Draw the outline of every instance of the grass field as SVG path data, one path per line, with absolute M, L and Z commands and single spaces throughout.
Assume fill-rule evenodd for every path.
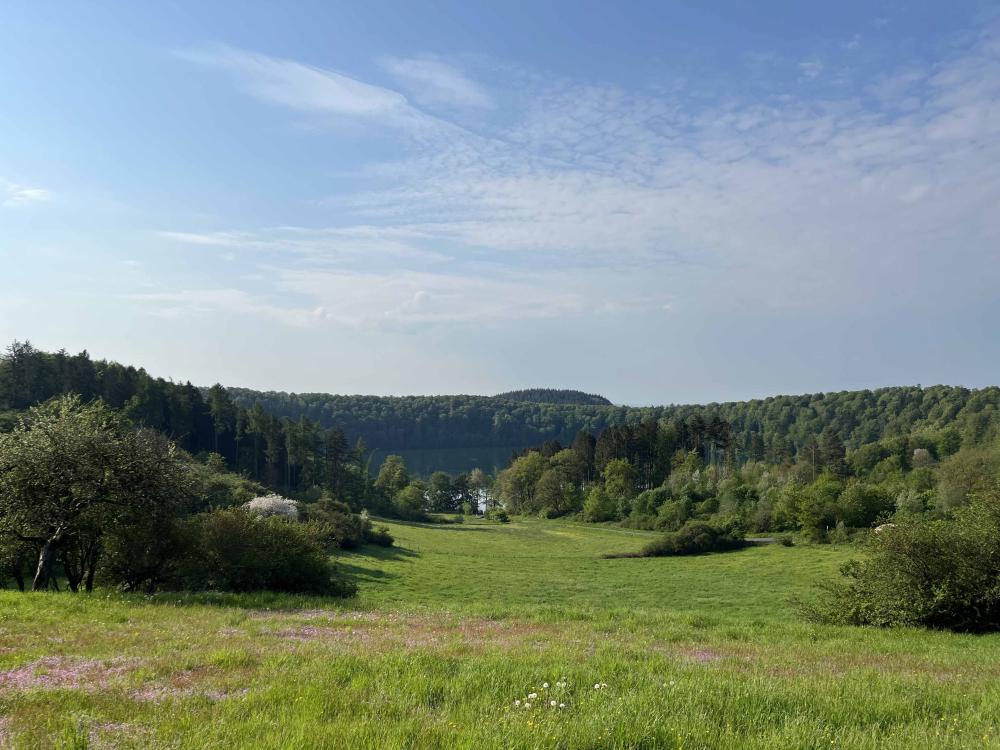
M 359 583 L 359 596 L 350 600 L 260 596 L 81 596 L 0 592 L 0 747 L 299 748 L 1000 748 L 1000 637 L 817 626 L 804 621 L 795 606 L 851 554 L 845 547 L 773 546 L 695 558 L 600 559 L 601 552 L 637 550 L 651 535 L 565 523 L 528 521 L 503 526 L 390 524 L 399 546 L 343 556 L 339 565 Z

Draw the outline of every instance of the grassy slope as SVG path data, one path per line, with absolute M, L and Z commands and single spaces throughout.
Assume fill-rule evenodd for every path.
M 79 746 L 218 748 L 248 747 L 683 748 L 909 748 L 998 747 L 1000 638 L 913 631 L 892 632 L 813 626 L 803 622 L 792 605 L 846 558 L 845 550 L 827 547 L 770 547 L 701 558 L 601 560 L 599 553 L 638 548 L 647 534 L 531 520 L 502 527 L 473 524 L 445 527 L 393 524 L 400 548 L 345 556 L 340 563 L 361 585 L 361 595 L 350 601 L 266 597 L 159 597 L 155 600 L 0 593 L 0 738 L 23 747 Z M 565 709 L 511 706 L 565 676 L 568 685 L 555 698 Z

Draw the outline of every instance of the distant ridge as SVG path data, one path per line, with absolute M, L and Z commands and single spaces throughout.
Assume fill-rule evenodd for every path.
M 566 404 L 596 406 L 608 406 L 613 405 L 611 401 L 600 395 L 585 393 L 581 391 L 569 389 L 556 389 L 535 388 L 531 389 L 516 390 L 497 394 L 494 398 L 510 401 L 516 401 L 532 403 L 553 404 Z

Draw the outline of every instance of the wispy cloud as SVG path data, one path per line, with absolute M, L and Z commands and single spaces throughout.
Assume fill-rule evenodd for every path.
M 429 104 L 443 104 L 461 107 L 492 108 L 495 104 L 485 89 L 468 77 L 458 68 L 433 58 L 409 58 L 383 57 L 379 64 L 419 101 Z
M 261 254 L 265 253 L 292 259 L 300 259 L 319 264 L 334 264 L 361 260 L 371 263 L 387 259 L 395 261 L 408 259 L 429 262 L 447 261 L 451 256 L 422 246 L 433 236 L 415 227 L 356 225 L 342 228 L 312 228 L 285 226 L 246 231 L 185 232 L 163 231 L 157 233 L 161 238 L 183 245 L 222 248 Z
M 11 208 L 16 208 L 51 200 L 52 194 L 49 190 L 35 187 L 28 187 L 0 180 L 0 206 Z
M 263 101 L 305 111 L 338 113 L 347 115 L 369 117 L 399 116 L 407 114 L 411 109 L 405 97 L 397 92 L 360 81 L 344 74 L 286 59 L 249 52 L 227 46 L 218 45 L 209 47 L 174 51 L 178 57 L 197 64 L 223 70 L 235 76 L 245 90 Z
M 801 74 L 807 78 L 815 78 L 821 74 L 824 68 L 823 64 L 820 60 L 813 59 L 803 61 L 798 64 L 798 68 Z
M 125 294 L 123 298 L 143 304 L 149 313 L 158 317 L 169 319 L 210 317 L 222 314 L 249 315 L 267 318 L 292 326 L 306 326 L 318 318 L 315 310 L 272 302 L 262 295 L 256 295 L 237 288 L 214 288 L 207 289 Z
M 711 299 L 714 309 L 786 305 L 810 310 L 835 309 L 889 295 L 927 294 L 950 285 L 969 285 L 962 268 L 978 267 L 977 285 L 1000 281 L 996 253 L 1000 228 L 1000 51 L 995 25 L 931 63 L 913 59 L 875 79 L 861 71 L 838 88 L 818 90 L 824 65 L 812 57 L 797 67 L 806 82 L 751 94 L 664 86 L 638 90 L 524 73 L 508 81 L 511 109 L 485 134 L 470 133 L 439 119 L 430 123 L 402 161 L 370 166 L 367 176 L 378 188 L 329 196 L 327 207 L 357 224 L 330 230 L 288 228 L 216 233 L 172 232 L 172 241 L 270 253 L 261 263 L 278 299 L 305 300 L 294 319 L 355 325 L 458 322 L 659 310 L 700 309 Z M 830 70 L 843 68 L 826 57 Z

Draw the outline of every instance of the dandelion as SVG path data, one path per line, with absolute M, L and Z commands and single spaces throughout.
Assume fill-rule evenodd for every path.
M 531 708 L 531 704 L 528 702 L 524 703 L 524 709 L 529 709 Z
M 558 707 L 561 709 L 564 709 L 565 707 L 565 703 L 560 703 Z
M 547 689 L 549 688 L 549 684 L 548 682 L 544 682 L 543 685 L 543 689 Z
M 521 701 L 522 700 L 518 699 L 516 701 L 515 699 L 514 705 L 517 707 L 521 705 Z
M 557 701 L 553 700 L 550 701 L 550 706 L 552 707 L 556 707 L 557 705 Z
M 527 695 L 529 699 L 533 699 L 537 698 L 537 693 L 533 692 Z
M 594 685 L 594 689 L 598 691 L 601 687 L 600 683 L 595 683 Z

